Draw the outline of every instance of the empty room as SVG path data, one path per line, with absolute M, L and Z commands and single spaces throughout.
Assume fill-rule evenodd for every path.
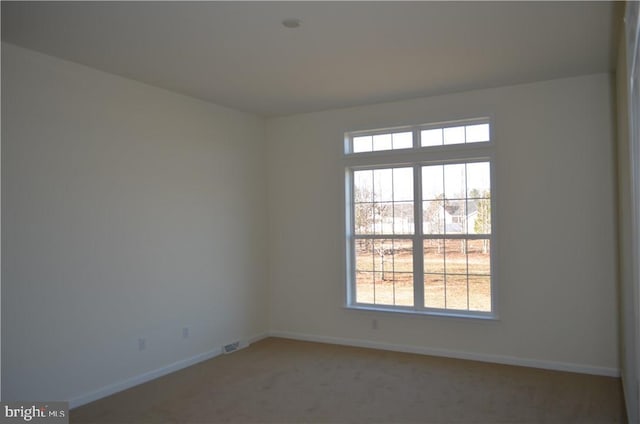
M 639 423 L 640 336 L 640 69 L 638 2 L 57 2 L 3 1 L 1 5 L 1 353 L 0 422 L 142 423 L 373 422 L 476 423 Z

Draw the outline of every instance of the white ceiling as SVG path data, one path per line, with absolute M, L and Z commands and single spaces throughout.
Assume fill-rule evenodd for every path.
M 2 39 L 18 45 L 226 106 L 267 116 L 285 115 L 481 88 L 610 71 L 614 69 L 617 5 L 608 2 L 203 2 L 10 2 L 2 1 Z M 281 24 L 282 20 L 291 16 L 303 20 L 300 29 L 286 29 Z

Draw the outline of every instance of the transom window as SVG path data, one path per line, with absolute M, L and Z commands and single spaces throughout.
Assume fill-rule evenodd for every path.
M 494 315 L 491 265 L 492 237 L 492 148 L 489 119 L 434 125 L 423 125 L 396 130 L 347 133 L 345 139 L 346 186 L 347 292 L 347 306 L 413 312 L 487 317 Z

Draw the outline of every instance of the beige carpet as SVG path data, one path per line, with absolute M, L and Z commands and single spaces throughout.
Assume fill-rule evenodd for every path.
M 204 423 L 225 422 L 248 423 L 352 422 L 476 423 L 614 423 L 625 422 L 620 379 L 399 353 L 271 338 L 229 355 L 221 356 L 73 410 L 70 416 L 71 423 Z

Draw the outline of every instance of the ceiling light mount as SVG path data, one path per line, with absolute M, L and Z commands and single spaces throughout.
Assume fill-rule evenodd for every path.
M 294 29 L 295 28 L 299 28 L 301 25 L 301 20 L 297 18 L 287 18 L 282 21 L 282 25 L 286 28 Z

